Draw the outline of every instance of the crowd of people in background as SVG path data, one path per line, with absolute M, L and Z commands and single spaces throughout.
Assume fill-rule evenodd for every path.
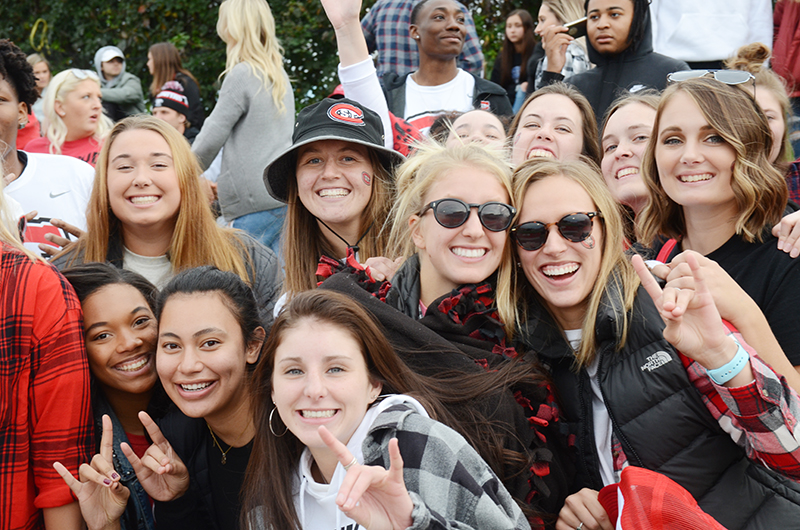
M 0 359 L 0 455 L 0 529 L 420 529 L 435 528 L 592 530 L 677 528 L 752 529 L 794 527 L 800 516 L 800 320 L 793 309 L 800 287 L 800 0 L 663 1 L 659 0 L 543 0 L 537 13 L 515 8 L 505 17 L 502 46 L 488 66 L 470 9 L 457 0 L 378 0 L 364 13 L 361 0 L 319 0 L 337 40 L 340 85 L 329 96 L 298 111 L 269 0 L 223 0 L 216 29 L 227 55 L 215 104 L 201 100 L 201 86 L 172 42 L 152 43 L 147 53 L 148 81 L 128 71 L 123 43 L 96 50 L 93 68 L 56 71 L 46 58 L 0 38 Z

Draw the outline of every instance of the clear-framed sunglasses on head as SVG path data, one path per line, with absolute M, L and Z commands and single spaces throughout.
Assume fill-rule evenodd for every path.
M 752 73 L 741 70 L 686 70 L 670 73 L 667 77 L 668 84 L 699 78 L 711 78 L 728 85 L 740 85 L 745 83 L 752 82 L 752 90 L 754 96 L 756 91 L 755 77 Z

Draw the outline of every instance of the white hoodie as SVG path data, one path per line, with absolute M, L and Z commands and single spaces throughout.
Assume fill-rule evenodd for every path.
M 306 447 L 300 458 L 297 480 L 300 488 L 294 494 L 295 506 L 303 530 L 356 530 L 360 527 L 340 510 L 335 502 L 339 489 L 347 473 L 339 462 L 329 484 L 316 483 L 311 473 L 312 455 Z M 347 444 L 348 449 L 360 464 L 363 464 L 362 444 L 378 415 L 390 406 L 400 403 L 410 404 L 422 415 L 430 417 L 418 401 L 407 395 L 398 394 L 388 396 L 368 409 L 362 421 Z

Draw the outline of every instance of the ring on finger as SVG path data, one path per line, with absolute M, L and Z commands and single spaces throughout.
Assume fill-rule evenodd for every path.
M 350 469 L 350 468 L 358 463 L 356 458 L 354 456 L 352 460 L 352 461 L 346 465 L 343 466 L 346 472 L 347 471 Z
M 584 525 L 583 521 L 582 523 L 581 521 L 578 526 L 577 525 L 576 530 L 582 530 Z

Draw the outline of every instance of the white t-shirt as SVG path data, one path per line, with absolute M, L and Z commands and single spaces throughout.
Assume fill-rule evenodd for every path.
M 413 79 L 413 74 L 406 77 L 405 90 L 406 99 L 404 117 L 407 121 L 419 129 L 423 134 L 427 134 L 428 130 L 437 117 L 444 112 L 451 111 L 465 112 L 473 109 L 473 97 L 475 85 L 475 78 L 464 70 L 458 69 L 456 77 L 452 80 L 444 84 L 435 86 L 420 86 Z
M 600 464 L 600 473 L 604 485 L 612 484 L 617 482 L 614 471 L 611 443 L 612 425 L 611 420 L 603 400 L 597 376 L 600 359 L 596 358 L 586 369 L 589 376 L 592 393 L 592 407 L 595 442 Z M 580 328 L 575 330 L 565 330 L 565 335 L 574 351 L 580 347 L 582 337 Z
M 20 152 L 27 157 L 27 163 L 21 175 L 8 185 L 4 190 L 8 195 L 20 203 L 25 213 L 36 210 L 39 215 L 29 222 L 25 234 L 25 246 L 36 254 L 42 254 L 38 247 L 39 243 L 50 244 L 44 237 L 46 233 L 54 233 L 68 239 L 74 238 L 51 224 L 49 219 L 56 218 L 76 226 L 82 230 L 86 230 L 86 211 L 94 180 L 94 168 L 85 162 L 69 156 Z

